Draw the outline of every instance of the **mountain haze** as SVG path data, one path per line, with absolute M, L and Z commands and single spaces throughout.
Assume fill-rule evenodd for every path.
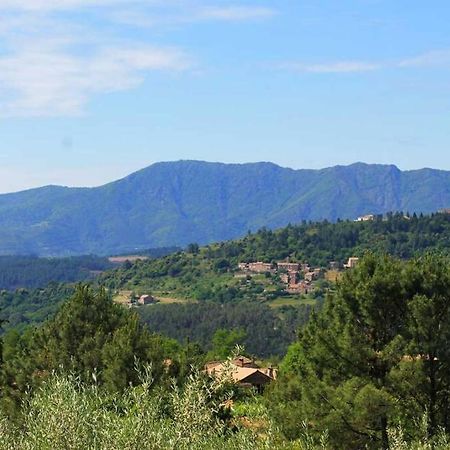
M 41 255 L 98 254 L 110 254 L 152 247 L 187 244 L 191 242 L 205 243 L 237 237 L 263 226 L 277 227 L 303 220 L 321 220 L 352 219 L 365 213 L 382 213 L 399 210 L 426 213 L 450 206 L 450 172 L 430 169 L 403 172 L 393 165 L 371 165 L 359 163 L 348 166 L 339 166 L 318 170 L 294 170 L 280 167 L 271 163 L 233 164 L 211 163 L 196 161 L 180 161 L 155 164 L 118 181 L 94 188 L 74 188 L 51 186 L 10 194 L 0 195 L 0 254 L 17 254 L 32 253 Z

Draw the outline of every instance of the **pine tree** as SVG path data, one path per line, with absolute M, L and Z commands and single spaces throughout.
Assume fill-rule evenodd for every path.
M 450 294 L 449 258 L 429 256 L 407 263 L 388 257 L 378 257 L 367 255 L 355 270 L 348 272 L 339 284 L 335 293 L 327 299 L 323 311 L 314 317 L 300 335 L 298 342 L 292 345 L 283 363 L 282 374 L 272 394 L 275 404 L 274 413 L 283 426 L 284 417 L 288 416 L 286 433 L 293 438 L 299 431 L 299 423 L 305 419 L 318 435 L 327 429 L 336 448 L 389 448 L 388 427 L 401 422 L 406 425 L 409 432 L 414 434 L 414 420 L 428 410 L 430 417 L 430 434 L 434 434 L 440 425 L 448 428 L 448 388 L 450 379 L 448 367 L 449 355 Z

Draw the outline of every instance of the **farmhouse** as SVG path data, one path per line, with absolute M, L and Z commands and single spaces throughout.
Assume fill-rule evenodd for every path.
M 141 305 L 147 305 L 155 303 L 156 301 L 154 297 L 150 295 L 142 295 L 138 300 L 138 304 Z
M 344 263 L 344 267 L 350 269 L 356 267 L 357 263 L 358 263 L 359 259 L 358 257 L 351 257 L 347 260 L 349 261 L 345 264 Z
M 294 284 L 289 284 L 288 288 L 285 290 L 290 294 L 308 294 L 312 288 L 312 285 L 304 281 Z
M 261 368 L 256 364 L 254 360 L 242 356 L 240 356 L 228 363 L 217 361 L 213 361 L 206 364 L 204 370 L 205 373 L 210 376 L 220 378 L 228 375 L 233 381 L 235 383 L 243 387 L 251 387 L 255 388 L 261 393 L 264 387 L 276 378 L 276 369 L 270 367 L 268 368 Z

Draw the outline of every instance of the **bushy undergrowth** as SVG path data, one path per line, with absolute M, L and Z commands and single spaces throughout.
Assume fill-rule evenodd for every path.
M 446 450 L 450 449 L 450 439 L 442 428 L 433 438 L 430 437 L 428 432 L 429 426 L 429 419 L 426 413 L 421 419 L 417 421 L 417 428 L 421 437 L 419 439 L 409 443 L 401 426 L 396 427 L 388 430 L 389 439 L 391 450 Z
M 83 385 L 76 377 L 55 375 L 23 405 L 23 413 L 20 423 L 13 423 L 3 417 L 0 422 L 0 450 L 70 449 L 140 449 L 144 450 L 185 449 L 227 449 L 240 450 L 284 448 L 307 448 L 299 444 L 284 444 L 266 417 L 267 426 L 263 433 L 255 431 L 242 425 L 228 413 L 225 406 L 229 397 L 225 382 L 211 382 L 199 374 L 191 375 L 183 388 L 173 386 L 168 389 L 154 387 L 148 373 L 140 386 L 131 387 L 121 394 L 108 394 L 95 385 L 89 386 Z
M 131 387 L 121 394 L 108 394 L 95 384 L 87 386 L 74 376 L 56 374 L 23 404 L 23 414 L 19 422 L 12 422 L 4 417 L 0 418 L 0 450 L 48 450 L 61 449 L 70 450 L 89 449 L 110 450 L 208 450 L 212 449 L 229 450 L 260 450 L 269 449 L 292 450 L 331 450 L 326 433 L 319 439 L 310 435 L 306 422 L 300 423 L 299 428 L 303 430 L 301 438 L 294 442 L 285 441 L 274 427 L 262 402 L 257 399 L 253 402 L 236 405 L 234 415 L 226 409 L 231 395 L 227 388 L 226 380 L 211 383 L 198 373 L 191 375 L 182 389 L 174 385 L 168 389 L 154 387 L 149 372 L 144 375 L 141 386 Z M 427 423 L 426 418 L 417 426 L 423 430 L 423 438 L 415 442 L 408 442 L 401 428 L 389 429 L 390 450 L 445 450 L 450 448 L 449 441 L 444 432 L 433 440 L 427 438 Z

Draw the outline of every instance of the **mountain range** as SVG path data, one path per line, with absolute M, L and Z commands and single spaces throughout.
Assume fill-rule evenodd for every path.
M 431 169 L 403 171 L 392 165 L 372 165 L 360 163 L 317 170 L 294 170 L 269 163 L 227 164 L 196 161 L 179 161 L 154 164 L 123 179 L 96 188 L 76 188 L 49 186 L 0 196 L 0 254 L 35 254 L 45 256 L 54 256 L 88 254 L 114 254 L 164 246 L 183 246 L 192 242 L 205 243 L 235 238 L 262 227 L 274 228 L 305 220 L 323 220 L 352 219 L 364 214 L 380 214 L 392 211 L 403 211 L 428 213 L 450 206 L 450 172 Z

